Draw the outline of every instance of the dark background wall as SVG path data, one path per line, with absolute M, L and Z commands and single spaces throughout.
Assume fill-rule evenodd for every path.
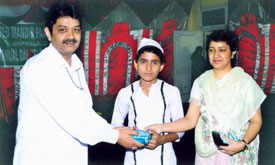
M 175 30 L 199 30 L 199 21 L 197 16 L 200 12 L 195 12 L 205 7 L 224 3 L 228 3 L 228 24 L 232 25 L 234 29 L 240 25 L 242 16 L 246 13 L 251 13 L 255 15 L 255 25 L 262 24 L 274 24 L 275 14 L 274 10 L 275 1 L 269 0 L 231 0 L 227 1 L 213 0 L 202 1 L 198 0 L 95 0 L 91 1 L 85 0 L 69 0 L 79 5 L 82 12 L 84 23 L 83 31 L 102 31 L 103 34 L 110 35 L 112 27 L 118 22 L 126 22 L 129 26 L 129 31 L 133 30 L 150 29 L 154 31 L 152 34 L 153 38 L 158 38 L 161 33 L 163 22 L 169 19 L 175 19 L 177 22 L 176 27 L 173 23 L 169 26 L 175 26 Z M 8 65 L 0 61 L 0 155 L 0 164 L 12 164 L 12 159 L 15 140 L 15 132 L 17 123 L 18 89 L 18 73 L 25 60 L 38 52 L 48 44 L 43 33 L 43 23 L 45 14 L 50 5 L 58 1 L 56 0 L 40 0 L 36 1 L 28 0 L 0 0 L 0 6 L 1 7 L 0 16 L 0 48 L 4 50 L 8 50 L 18 46 L 18 50 L 27 49 L 26 57 L 22 58 L 22 61 L 14 61 Z M 272 92 L 267 92 L 267 98 L 262 105 L 263 125 L 260 134 L 261 141 L 259 155 L 259 164 L 271 164 L 275 162 L 275 156 L 273 151 L 275 147 L 275 123 L 274 119 L 275 115 L 275 94 Z M 89 146 L 89 164 L 119 164 L 123 161 L 124 151 L 122 147 L 105 143 L 101 143 L 94 146 Z M 193 139 L 193 130 L 187 132 L 181 141 L 182 142 L 174 144 L 179 164 L 183 162 L 192 164 L 194 160 L 194 155 L 195 151 Z M 13 44 L 15 39 L 7 38 L 4 36 L 6 27 L 16 27 L 21 26 L 22 22 L 29 23 L 32 28 L 28 27 L 26 31 L 19 29 L 17 39 L 27 43 L 29 39 L 28 37 L 24 38 L 24 33 L 29 34 L 41 31 L 41 35 L 30 39 L 34 41 L 39 41 L 40 45 L 34 44 L 27 46 Z M 109 121 L 112 114 L 112 109 L 116 94 L 108 94 L 104 96 L 93 95 L 94 103 L 94 109 L 107 120 Z M 28 5 L 20 12 L 13 12 L 16 14 L 11 16 L 3 12 L 11 10 L 3 10 L 24 5 Z M 82 59 L 84 55 L 84 48 L 85 40 L 83 36 L 82 46 L 78 53 Z M 270 54 L 270 61 L 275 61 L 275 56 Z M 173 83 L 173 75 L 170 79 L 164 76 L 171 83 Z M 186 112 L 188 107 L 188 103 L 183 103 Z M 196 16 L 191 15 L 192 11 Z M 174 72 L 169 72 L 171 76 Z M 180 54 L 173 54 L 176 56 Z

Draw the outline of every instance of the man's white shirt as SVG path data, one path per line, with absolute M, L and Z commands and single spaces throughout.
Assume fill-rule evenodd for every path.
M 87 146 L 95 144 L 102 141 L 112 143 L 116 143 L 118 138 L 118 131 L 113 129 L 102 117 L 98 116 L 92 108 L 92 99 L 86 81 L 82 64 L 76 54 L 72 55 L 72 63 L 71 68 L 68 64 L 51 44 L 37 55 L 28 60 L 21 70 L 20 77 L 20 96 L 18 112 L 18 125 L 16 135 L 16 144 L 14 156 L 14 165 L 30 165 L 35 164 L 44 165 L 59 165 L 63 164 L 70 165 L 88 165 L 88 157 Z

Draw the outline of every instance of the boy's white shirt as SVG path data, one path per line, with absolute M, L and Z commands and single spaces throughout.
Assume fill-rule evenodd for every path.
M 161 92 L 161 85 L 163 81 L 158 79 L 156 83 L 151 86 L 150 91 L 148 96 L 146 96 L 139 84 L 140 84 L 140 80 L 133 83 L 134 89 L 134 93 L 132 93 L 131 84 L 125 88 L 121 89 L 119 93 L 115 102 L 114 110 L 111 124 L 116 127 L 119 126 L 123 126 L 125 119 L 128 113 L 128 126 L 132 127 L 135 126 L 134 120 L 135 116 L 132 102 L 130 98 L 132 96 L 133 101 L 135 105 L 137 115 L 136 118 L 136 125 L 139 129 L 143 129 L 150 124 L 161 123 L 163 122 L 163 115 L 164 107 L 163 100 Z M 180 118 L 184 117 L 182 103 L 180 93 L 177 87 L 171 85 L 167 83 L 164 83 L 163 91 L 165 98 L 166 105 L 165 116 L 165 122 L 175 121 Z M 150 164 L 154 163 L 159 164 L 161 148 L 159 145 L 155 150 L 145 149 L 136 151 L 138 164 L 144 164 L 140 162 L 146 161 L 150 160 Z M 165 156 L 164 161 L 168 161 L 172 162 L 176 162 L 176 159 L 172 145 L 171 141 L 170 143 L 165 143 Z M 124 164 L 133 163 L 132 156 L 132 152 L 127 150 Z M 178 142 L 184 133 L 178 133 L 179 139 L 175 140 Z M 152 158 L 156 155 L 156 160 Z M 170 157 L 168 160 L 168 154 Z M 146 162 L 143 163 L 146 164 Z

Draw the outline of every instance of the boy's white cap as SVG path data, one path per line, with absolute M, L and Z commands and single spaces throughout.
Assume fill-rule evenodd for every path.
M 146 46 L 152 46 L 156 47 L 161 50 L 162 53 L 164 53 L 164 52 L 161 46 L 157 41 L 150 39 L 146 38 L 142 38 L 141 40 L 137 51 L 138 51 L 142 48 Z

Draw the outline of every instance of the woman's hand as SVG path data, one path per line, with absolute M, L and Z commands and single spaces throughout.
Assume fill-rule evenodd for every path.
M 120 130 L 132 130 L 132 128 L 127 126 L 120 126 L 118 127 L 114 127 L 112 128 L 119 131 Z
M 234 140 L 223 135 L 222 135 L 224 139 L 228 141 L 229 143 L 229 145 L 227 146 L 220 146 L 221 150 L 220 151 L 226 154 L 233 155 L 239 152 L 244 150 L 245 148 L 245 144 L 243 142 L 237 141 Z
M 144 128 L 146 129 L 143 130 L 147 131 L 150 130 L 148 131 L 153 130 L 155 131 L 159 134 L 163 132 L 162 129 L 162 124 L 152 124 L 154 125 L 150 125 Z
M 258 134 L 262 124 L 261 108 L 259 107 L 256 113 L 252 116 L 250 120 L 250 124 L 243 138 L 247 143 L 250 143 L 257 135 Z M 243 142 L 235 141 L 227 137 L 223 136 L 229 142 L 229 146 L 224 146 L 220 148 L 222 148 L 221 152 L 226 153 L 230 155 L 234 155 L 234 154 L 243 150 L 244 150 L 245 146 L 245 145 Z

